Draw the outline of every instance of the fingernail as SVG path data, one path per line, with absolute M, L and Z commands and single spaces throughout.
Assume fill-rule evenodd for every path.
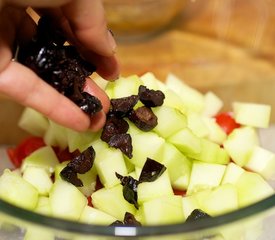
M 113 32 L 110 30 L 109 29 L 107 35 L 108 41 L 112 49 L 113 53 L 117 52 L 115 51 L 117 46 L 116 43 L 116 42 L 113 36 Z

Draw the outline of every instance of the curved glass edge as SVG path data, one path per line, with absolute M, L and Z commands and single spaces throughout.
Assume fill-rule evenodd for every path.
M 274 194 L 254 204 L 226 214 L 201 220 L 194 222 L 190 222 L 157 226 L 144 226 L 140 227 L 124 226 L 107 226 L 86 224 L 52 217 L 40 214 L 24 209 L 15 206 L 0 199 L 0 212 L 22 221 L 26 221 L 47 228 L 55 229 L 58 231 L 62 231 L 87 235 L 110 236 L 151 236 L 189 233 L 196 231 L 201 231 L 212 228 L 234 223 L 234 222 L 263 213 L 271 208 L 275 207 L 275 194 Z

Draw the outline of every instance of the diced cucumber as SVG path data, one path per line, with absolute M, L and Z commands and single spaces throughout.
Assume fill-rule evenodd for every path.
M 169 142 L 173 144 L 182 152 L 186 154 L 195 154 L 200 152 L 201 150 L 201 139 L 194 134 L 190 129 L 186 128 L 185 128 L 172 135 L 166 139 Z
M 81 152 L 85 150 L 86 149 L 85 147 L 91 143 L 97 136 L 99 134 L 90 131 L 82 132 L 78 132 L 68 128 L 66 130 L 67 138 L 68 148 L 70 152 L 75 152 L 73 151 L 78 150 Z
M 255 129 L 255 128 L 250 127 L 247 126 L 235 129 L 229 134 L 227 139 L 225 140 L 223 144 L 224 148 L 235 163 L 242 167 L 246 164 L 251 154 L 254 147 L 254 146 L 259 145 L 259 139 Z
M 53 121 L 49 120 L 49 126 L 47 130 L 44 135 L 44 141 L 47 145 L 51 146 L 55 146 L 60 148 L 61 149 L 65 149 L 68 145 L 67 134 L 66 129 L 65 127 L 58 124 Z
M 38 167 L 45 168 L 48 172 L 53 173 L 56 165 L 59 164 L 58 158 L 57 157 L 52 147 L 50 146 L 45 146 L 36 150 L 29 155 L 24 160 L 21 167 L 21 171 L 24 172 L 27 166 L 34 166 Z
M 137 95 L 138 93 L 139 86 L 142 85 L 142 81 L 140 79 L 137 75 L 133 75 L 126 77 L 122 77 L 117 80 L 116 79 L 115 85 L 113 89 L 113 94 L 112 98 L 116 98 L 127 97 L 131 95 Z
M 51 216 L 51 208 L 50 204 L 49 197 L 41 196 L 38 198 L 38 202 L 36 208 L 34 210 L 35 212 L 49 216 Z
M 267 181 L 257 173 L 256 173 L 245 171 L 239 178 L 237 182 L 236 181 L 236 186 L 238 190 L 238 199 L 240 207 L 244 207 L 261 200 L 275 193 L 274 192 L 274 191 Z
M 202 117 L 201 114 L 198 113 L 193 111 L 189 111 L 187 115 L 187 125 L 190 130 L 198 137 L 203 138 L 207 136 L 208 136 L 209 132 L 208 128 L 204 122 Z
M 134 164 L 134 165 L 142 168 L 147 158 L 148 157 L 155 160 L 159 162 L 161 162 L 163 157 L 163 150 L 165 142 L 166 141 L 155 133 L 151 132 L 143 132 L 132 136 L 133 156 L 129 161 Z
M 250 127 L 267 128 L 269 125 L 270 118 L 271 112 L 271 107 L 270 105 L 262 104 L 251 103 L 239 102 L 234 102 L 233 105 L 233 114 L 236 122 L 243 125 L 252 126 Z
M 233 162 L 230 162 L 226 167 L 225 171 L 221 184 L 232 183 L 230 184 L 235 184 L 238 180 L 239 178 L 245 170 L 244 169 Z
M 177 109 L 165 106 L 160 106 L 162 107 L 157 107 L 152 109 L 154 113 L 157 117 L 158 119 L 158 123 L 156 127 L 152 130 L 155 132 L 160 136 L 164 138 L 166 138 L 175 133 L 183 129 L 187 126 L 187 123 L 186 116 L 183 114 L 178 110 Z
M 225 164 L 229 163 L 230 159 L 230 158 L 226 151 L 217 144 L 206 139 L 201 139 L 201 151 L 198 153 L 193 153 L 195 154 L 189 153 L 187 155 L 192 158 L 203 162 L 212 163 Z
M 187 190 L 187 194 L 189 195 L 196 192 L 204 189 L 213 188 L 219 186 L 222 180 L 222 178 L 224 174 L 226 166 L 221 164 L 209 163 L 202 162 L 198 161 L 194 161 L 193 163 L 191 172 L 189 185 Z
M 189 183 L 189 181 L 191 170 L 192 164 L 191 160 L 184 156 L 173 144 L 166 142 L 164 147 L 163 160 L 162 164 L 164 164 L 167 168 L 172 186 L 178 189 L 182 190 L 186 190 Z
M 204 108 L 204 97 L 202 93 L 186 84 L 186 83 L 173 74 L 169 73 L 167 77 L 165 82 L 168 88 L 169 88 L 175 92 L 179 96 L 180 96 L 184 103 L 189 109 L 197 112 L 201 112 Z
M 87 199 L 78 189 L 78 188 L 73 185 L 72 184 L 62 180 L 58 180 L 54 182 L 54 183 L 49 195 L 49 198 L 52 215 L 55 217 L 61 218 L 69 220 L 78 220 L 84 208 L 87 204 Z
M 116 172 L 123 176 L 124 176 L 128 174 L 124 159 L 122 152 L 118 149 L 112 148 L 107 148 L 99 152 L 97 152 L 94 163 L 97 172 L 101 182 L 105 187 L 110 188 L 120 183 L 120 181 L 116 176 Z
M 143 182 L 139 184 L 138 185 L 137 191 L 138 199 L 138 203 L 141 204 L 149 200 L 163 196 L 167 196 L 175 194 L 173 192 L 167 169 L 166 171 L 164 171 L 162 175 L 152 182 Z
M 19 175 L 16 173 L 14 173 L 8 169 L 6 169 L 0 178 L 0 198 L 6 201 L 19 207 L 21 207 L 30 210 L 34 210 L 37 204 L 39 195 L 38 191 L 35 187 L 25 180 Z
M 37 111 L 31 108 L 27 107 L 23 110 L 23 111 L 18 122 L 18 126 L 22 129 L 31 134 L 35 136 L 43 137 L 45 133 L 48 128 L 49 124 L 48 119 L 43 115 Z
M 204 117 L 202 119 L 204 123 L 208 129 L 208 135 L 205 137 L 209 140 L 220 145 L 222 145 L 225 140 L 226 140 L 227 136 L 225 132 L 217 123 L 215 119 L 214 118 Z
M 48 196 L 50 190 L 53 184 L 51 177 L 51 176 L 48 171 L 44 168 L 32 166 L 28 166 L 24 171 L 23 175 L 23 179 L 30 183 L 31 184 L 38 190 L 39 194 L 44 196 Z
M 111 224 L 117 220 L 116 218 L 102 211 L 95 208 L 89 206 L 85 206 L 83 211 L 80 217 L 79 221 L 88 224 L 105 225 L 107 226 Z
M 274 180 L 275 178 L 275 154 L 272 152 L 266 149 L 259 146 L 255 146 L 252 151 L 250 157 L 244 167 L 247 169 L 258 173 L 266 179 L 269 180 Z
M 144 203 L 140 209 L 143 221 L 142 223 L 146 225 L 156 225 L 171 224 L 176 223 L 183 222 L 185 218 L 184 217 L 182 207 L 182 197 L 180 196 L 175 195 L 171 195 L 169 196 L 164 196 L 157 198 L 151 200 Z
M 78 187 L 79 190 L 87 197 L 89 197 L 95 190 L 97 179 L 97 173 L 95 165 L 93 165 L 93 167 L 87 172 L 83 174 L 77 174 L 79 179 L 82 181 L 83 185 L 82 187 Z
M 204 107 L 202 111 L 202 115 L 208 117 L 213 117 L 221 110 L 223 106 L 223 102 L 214 92 L 210 91 L 209 91 L 204 94 Z
M 236 210 L 239 208 L 238 199 L 238 194 L 237 187 L 232 184 L 228 183 L 217 187 L 211 190 L 211 192 L 205 196 L 201 202 L 201 206 L 202 210 L 212 216 L 215 216 L 227 213 L 228 212 Z
M 136 212 L 136 209 L 133 204 L 131 204 L 124 199 L 123 192 L 123 188 L 121 184 L 119 184 L 109 189 L 105 188 L 102 188 L 95 192 L 91 195 L 92 201 L 92 203 L 95 208 L 100 210 L 112 216 L 121 221 L 123 221 L 125 213 L 125 212 L 129 212 L 133 214 L 137 213 Z
M 186 196 L 182 197 L 182 198 L 183 211 L 184 219 L 188 219 L 186 218 L 191 214 L 193 210 L 198 209 L 202 208 L 201 207 L 199 204 L 199 203 L 195 195 L 194 193 L 194 195 Z

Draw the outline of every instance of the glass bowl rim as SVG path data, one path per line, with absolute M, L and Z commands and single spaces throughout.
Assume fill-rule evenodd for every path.
M 0 213 L 3 213 L 10 217 L 40 226 L 43 228 L 56 229 L 54 230 L 75 234 L 82 234 L 87 236 L 91 235 L 95 236 L 116 237 L 153 236 L 160 236 L 178 234 L 191 233 L 197 231 L 201 231 L 217 227 L 228 224 L 231 224 L 240 220 L 265 212 L 275 206 L 275 194 L 274 194 L 266 198 L 248 206 L 219 216 L 202 219 L 194 222 L 186 222 L 174 224 L 142 226 L 143 227 L 129 226 L 108 226 L 89 224 L 52 217 L 41 214 L 25 209 L 16 206 L 0 199 Z

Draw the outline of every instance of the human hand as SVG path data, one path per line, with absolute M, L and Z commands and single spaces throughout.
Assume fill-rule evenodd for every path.
M 103 110 L 90 119 L 81 109 L 42 80 L 32 71 L 26 67 L 15 61 L 12 61 L 14 44 L 17 42 L 26 42 L 30 40 L 35 33 L 36 25 L 32 19 L 26 12 L 26 7 L 31 6 L 39 11 L 40 13 L 50 15 L 63 30 L 71 43 L 78 47 L 79 51 L 84 55 L 87 60 L 97 66 L 97 73 L 106 79 L 116 79 L 119 74 L 119 68 L 117 60 L 115 56 L 115 42 L 111 34 L 107 29 L 103 6 L 100 0 L 39 0 L 7 0 L 4 2 L 0 0 L 0 92 L 8 96 L 23 105 L 31 107 L 39 111 L 56 122 L 70 128 L 80 131 L 88 129 L 97 130 L 101 128 L 105 123 L 106 113 L 109 108 L 109 100 L 105 92 L 98 87 L 92 80 L 87 79 L 84 91 L 85 91 L 99 98 L 103 106 Z

